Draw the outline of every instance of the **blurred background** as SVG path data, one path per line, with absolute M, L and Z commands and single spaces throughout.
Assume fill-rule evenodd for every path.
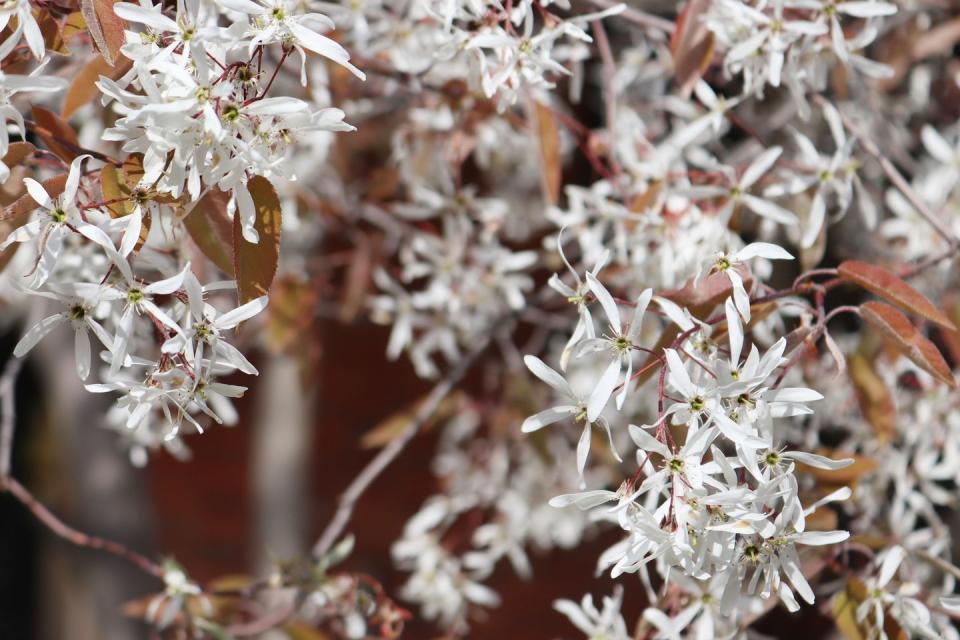
M 386 330 L 366 324 L 345 325 L 331 320 L 317 326 L 322 348 L 304 382 L 299 363 L 284 356 L 263 356 L 254 360 L 262 375 L 251 383 L 250 391 L 237 404 L 242 419 L 235 428 L 215 426 L 187 440 L 193 458 L 184 462 L 159 452 L 141 469 L 132 465 L 114 435 L 99 423 L 111 398 L 82 391 L 72 363 L 72 335 L 55 332 L 30 355 L 16 388 L 18 414 L 13 466 L 15 476 L 67 523 L 87 533 L 115 540 L 154 558 L 175 558 L 201 585 L 232 574 L 265 575 L 271 558 L 283 560 L 306 553 L 334 511 L 335 499 L 374 453 L 360 444 L 363 434 L 425 393 L 430 386 L 416 377 L 407 362 L 385 362 Z M 150 637 L 148 627 L 124 615 L 124 604 L 160 591 L 161 583 L 107 552 L 75 547 L 44 529 L 23 506 L 5 494 L 0 499 L 0 639 L 119 640 Z M 610 594 L 609 578 L 589 580 L 598 554 L 616 539 L 616 533 L 573 551 L 533 556 L 534 579 L 524 582 L 503 562 L 489 584 L 502 596 L 503 605 L 472 625 L 472 638 L 573 638 L 577 631 L 550 605 L 556 597 L 579 599 L 582 593 Z M 431 431 L 417 438 L 361 499 L 349 529 L 356 537 L 356 548 L 343 568 L 371 575 L 403 606 L 397 593 L 407 576 L 393 567 L 389 554 L 406 521 L 437 487 L 429 468 L 437 433 Z M 442 638 L 442 630 L 413 618 L 406 627 L 404 638 Z M 635 576 L 626 581 L 625 614 L 639 614 L 642 596 Z M 0 348 L 5 363 L 23 329 L 9 323 Z

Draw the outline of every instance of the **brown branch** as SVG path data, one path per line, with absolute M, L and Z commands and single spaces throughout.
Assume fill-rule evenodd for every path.
M 105 551 L 122 558 L 135 565 L 144 571 L 159 578 L 163 578 L 164 572 L 159 564 L 119 543 L 86 534 L 66 524 L 41 503 L 22 485 L 15 478 L 7 477 L 5 481 L 6 490 L 33 513 L 36 518 L 51 531 L 58 536 L 77 546 Z
M 615 138 L 616 112 L 615 59 L 607 35 L 600 19 L 591 21 L 591 25 L 602 61 L 603 69 L 605 113 L 607 136 L 607 143 L 610 148 L 609 154 L 611 165 L 615 174 L 621 173 L 622 169 L 616 159 L 616 155 L 613 151 Z
M 889 179 L 901 192 L 921 215 L 951 247 L 957 246 L 958 242 L 950 228 L 946 226 L 942 219 L 923 201 L 899 171 L 871 138 L 867 137 L 850 117 L 838 109 L 841 118 L 845 126 L 857 139 L 865 151 L 876 159 Z M 817 94 L 813 99 L 820 107 L 828 104 L 828 100 Z
M 13 438 L 16 416 L 14 393 L 16 381 L 22 366 L 22 359 L 11 356 L 6 365 L 0 380 L 0 490 L 4 490 L 11 471 L 11 465 Z
M 296 611 L 295 606 L 285 606 L 269 612 L 263 616 L 249 622 L 234 624 L 226 628 L 226 632 L 232 637 L 245 637 L 258 636 L 284 624 Z
M 938 568 L 945 573 L 949 574 L 956 579 L 960 579 L 960 569 L 948 561 L 940 557 L 918 548 L 919 549 L 909 549 L 910 553 Z
M 109 156 L 100 152 L 83 147 L 63 138 L 50 130 L 29 119 L 25 119 L 24 124 L 26 128 L 42 136 L 47 136 L 57 144 L 77 154 L 86 154 L 98 160 L 118 166 L 122 164 Z
M 434 386 L 411 419 L 406 428 L 371 460 L 355 478 L 339 498 L 337 510 L 313 548 L 313 556 L 317 559 L 322 558 L 339 538 L 349 521 L 358 500 L 374 481 L 399 455 L 432 416 L 440 404 L 461 380 L 477 358 L 486 348 L 490 341 L 491 335 L 503 326 L 501 322 L 495 322 L 488 334 L 449 371 L 441 381 Z
M 16 418 L 15 395 L 15 384 L 23 362 L 21 358 L 11 357 L 0 377 L 0 455 L 0 492 L 7 492 L 27 508 L 39 522 L 56 535 L 77 546 L 102 550 L 122 558 L 150 574 L 162 579 L 164 572 L 159 564 L 119 543 L 86 534 L 64 523 L 44 505 L 25 487 L 11 475 L 11 462 Z
M 673 32 L 675 25 L 673 21 L 659 16 L 635 9 L 628 6 L 619 16 L 638 25 L 659 30 L 669 34 Z M 611 0 L 588 0 L 590 3 L 603 9 L 608 9 L 622 3 Z

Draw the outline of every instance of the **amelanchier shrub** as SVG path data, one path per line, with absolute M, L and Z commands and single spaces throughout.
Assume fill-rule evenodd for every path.
M 960 486 L 960 405 L 954 368 L 960 361 L 957 255 L 960 237 L 959 16 L 948 2 L 809 0 L 689 0 L 685 3 L 542 0 L 198 0 L 119 2 L 108 0 L 8 0 L 1 9 L 2 294 L 6 309 L 29 319 L 1 383 L 0 485 L 70 541 L 119 554 L 164 581 L 161 593 L 138 608 L 160 636 L 173 638 L 292 637 L 396 638 L 411 614 L 431 620 L 448 636 L 466 635 L 479 611 L 495 615 L 499 595 L 484 583 L 501 562 L 529 577 L 529 551 L 576 547 L 600 531 L 619 531 L 619 541 L 597 557 L 597 571 L 618 580 L 597 605 L 590 594 L 554 603 L 578 635 L 609 640 L 750 637 L 752 626 L 772 608 L 820 607 L 845 638 L 955 638 L 960 608 L 952 535 Z M 213 425 L 236 423 L 237 373 L 258 374 L 247 355 L 257 347 L 295 354 L 308 377 L 317 346 L 316 319 L 328 315 L 389 325 L 388 359 L 408 358 L 418 375 L 438 381 L 427 397 L 366 436 L 380 451 L 346 491 L 311 557 L 279 564 L 272 574 L 231 587 L 198 585 L 184 568 L 69 529 L 10 474 L 13 384 L 22 358 L 51 332 L 74 332 L 76 373 L 90 392 L 110 394 L 115 404 L 96 420 L 117 433 L 137 466 L 161 449 L 186 459 L 189 440 Z M 366 488 L 427 424 L 441 432 L 433 467 L 441 488 L 409 520 L 392 556 L 410 578 L 398 594 L 337 564 L 350 553 L 349 519 Z M 624 589 L 647 602 L 638 620 L 620 613 Z M 481 369 L 482 384 L 460 385 L 471 369 Z

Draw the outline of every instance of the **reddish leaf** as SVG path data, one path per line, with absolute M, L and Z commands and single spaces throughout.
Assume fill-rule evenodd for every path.
M 36 150 L 33 144 L 26 142 L 14 142 L 9 145 L 8 151 L 1 161 L 9 168 L 17 166 L 24 162 L 27 158 L 31 157 Z
M 50 150 L 69 163 L 80 154 L 77 151 L 79 144 L 76 132 L 73 128 L 57 115 L 50 111 L 38 106 L 32 106 L 33 119 L 38 126 L 36 132 Z
M 939 325 L 952 330 L 956 328 L 947 316 L 923 295 L 897 276 L 878 266 L 864 262 L 851 260 L 843 262 L 838 268 L 838 272 L 841 277 L 859 286 L 905 310 L 919 315 Z
M 65 95 L 61 116 L 67 121 L 75 112 L 92 101 L 101 94 L 95 84 L 102 75 L 115 80 L 125 73 L 130 67 L 132 63 L 125 59 L 115 66 L 108 64 L 102 55 L 96 55 L 77 73 Z
M 698 282 L 692 276 L 681 288 L 661 292 L 662 296 L 673 301 L 682 307 L 686 307 L 694 316 L 703 319 L 719 304 L 732 294 L 732 283 L 726 275 L 718 272 L 709 274 Z M 753 277 L 746 266 L 741 264 L 736 267 L 748 291 L 752 287 Z
M 544 192 L 550 205 L 559 202 L 560 191 L 562 184 L 562 159 L 560 153 L 560 145 L 559 130 L 554 115 L 549 107 L 539 102 L 534 102 L 536 112 L 538 144 L 541 157 Z
M 812 343 L 808 339 L 812 332 L 812 328 L 809 326 L 798 326 L 786 335 L 786 343 L 785 354 L 789 354 L 802 345 L 811 346 Z
M 42 36 L 45 49 L 49 52 L 55 52 L 64 55 L 70 55 L 69 49 L 66 46 L 59 21 L 48 11 L 41 11 L 34 15 Z
M 256 209 L 255 228 L 259 235 L 259 241 L 256 245 L 248 242 L 242 237 L 240 215 L 234 215 L 233 240 L 235 273 L 240 303 L 243 304 L 268 293 L 277 269 L 281 229 L 281 211 L 280 202 L 276 192 L 269 180 L 261 176 L 256 176 L 248 181 L 248 190 L 253 199 Z
M 109 65 L 114 66 L 119 58 L 119 51 L 125 41 L 124 29 L 126 25 L 125 21 L 115 14 L 113 7 L 114 0 L 81 0 L 81 12 L 87 24 L 89 32 L 98 50 Z
M 848 370 L 863 417 L 873 428 L 881 442 L 887 442 L 895 432 L 897 416 L 897 411 L 893 396 L 889 388 L 877 372 L 869 359 L 861 353 L 854 353 L 848 357 Z
M 714 44 L 713 36 L 702 22 L 702 18 L 709 7 L 711 0 L 689 0 L 680 11 L 670 41 L 670 47 L 674 63 L 674 72 L 682 95 L 689 96 L 694 86 L 708 67 L 712 59 Z
M 112 218 L 120 217 L 131 213 L 134 207 L 133 202 L 128 199 L 122 202 L 113 202 L 122 199 L 128 198 L 130 191 L 122 181 L 123 177 L 120 170 L 113 164 L 105 164 L 100 171 L 100 181 L 101 191 L 104 201 L 111 202 L 106 207 Z
M 32 212 L 39 207 L 35 200 L 28 194 L 24 194 L 4 210 L 0 221 L 7 222 L 25 218 Z M 55 198 L 62 194 L 66 186 L 66 182 L 67 174 L 61 174 L 40 182 L 51 198 Z M 22 226 L 22 222 L 15 226 Z
M 232 223 L 225 211 L 230 198 L 229 194 L 212 188 L 194 207 L 183 221 L 194 242 L 205 256 L 222 271 L 231 277 L 235 277 L 235 270 L 233 252 L 233 234 Z
M 280 278 L 274 283 L 264 329 L 264 337 L 267 347 L 275 353 L 290 352 L 303 353 L 303 337 L 312 333 L 314 313 L 317 303 L 317 293 L 307 280 L 288 275 Z
M 949 386 L 955 386 L 951 370 L 935 345 L 920 333 L 903 313 L 888 305 L 877 302 L 868 302 L 861 306 L 861 314 L 865 320 L 880 331 L 900 351 L 918 366 Z
M 85 19 L 80 11 L 74 11 L 69 14 L 63 23 L 61 33 L 62 38 L 65 42 L 69 42 L 74 38 L 80 35 L 88 32 Z
M 953 362 L 956 364 L 960 363 L 960 332 L 954 331 L 949 331 L 941 329 L 940 335 Z M 952 294 L 945 297 L 942 306 L 944 311 L 947 315 L 956 325 L 960 324 L 960 294 Z

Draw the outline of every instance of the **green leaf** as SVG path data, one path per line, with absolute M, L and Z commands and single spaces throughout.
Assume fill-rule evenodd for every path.
M 259 241 L 256 245 L 248 242 L 242 237 L 240 215 L 234 215 L 233 238 L 235 274 L 240 304 L 244 304 L 268 293 L 277 270 L 279 255 L 281 228 L 281 211 L 280 202 L 275 189 L 268 179 L 261 176 L 256 176 L 248 181 L 247 187 L 256 208 L 255 228 L 259 235 Z

